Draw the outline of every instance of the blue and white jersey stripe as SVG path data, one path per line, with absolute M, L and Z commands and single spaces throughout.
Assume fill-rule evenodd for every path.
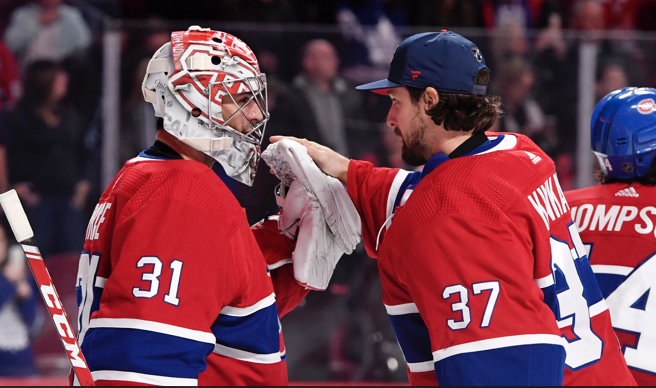
M 168 385 L 197 385 L 197 375 L 206 368 L 206 358 L 214 349 L 215 341 L 214 334 L 157 322 L 135 319 L 122 319 L 103 318 L 91 320 L 81 349 L 87 357 L 90 369 L 95 379 L 128 381 Z
M 409 369 L 414 373 L 430 371 L 434 370 L 433 359 L 431 348 L 430 336 L 427 327 L 414 303 L 397 305 L 385 305 L 398 341 Z
M 227 307 L 223 309 L 212 327 L 212 331 L 216 337 L 216 344 L 214 352 L 223 356 L 244 361 L 256 363 L 271 364 L 283 361 L 285 357 L 280 350 L 280 334 L 281 330 L 275 298 L 275 294 L 272 294 L 251 306 L 242 308 L 232 307 Z

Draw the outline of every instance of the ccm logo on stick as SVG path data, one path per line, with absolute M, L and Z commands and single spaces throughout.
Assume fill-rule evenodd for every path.
M 86 364 L 80 357 L 81 352 L 75 340 L 75 337 L 68 322 L 68 320 L 63 311 L 61 303 L 51 284 L 41 286 L 40 290 L 48 307 L 50 310 L 57 329 L 66 349 L 72 364 L 76 367 L 86 368 Z M 71 338 L 73 343 L 70 343 L 66 340 Z

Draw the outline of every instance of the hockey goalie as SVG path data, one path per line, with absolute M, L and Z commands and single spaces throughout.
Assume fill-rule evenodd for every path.
M 252 186 L 260 157 L 260 147 L 268 118 L 266 80 L 251 49 L 242 41 L 229 34 L 193 26 L 186 31 L 178 31 L 152 56 L 143 83 L 144 98 L 153 105 L 158 121 L 157 140 L 152 147 L 126 163 L 103 194 L 88 225 L 77 278 L 79 341 L 96 383 L 107 385 L 287 385 L 286 354 L 279 318 L 295 307 L 311 289 L 325 289 L 335 264 L 343 253 L 350 253 L 360 240 L 360 220 L 342 184 L 333 185 L 323 173 L 309 178 L 298 174 L 300 160 L 285 152 L 272 154 L 272 160 L 289 168 L 288 181 L 278 191 L 282 212 L 249 228 L 243 208 L 210 167 L 217 160 L 232 179 Z

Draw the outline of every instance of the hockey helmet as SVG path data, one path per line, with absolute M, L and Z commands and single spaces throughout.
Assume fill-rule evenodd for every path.
M 618 179 L 628 179 L 646 176 L 651 167 L 656 155 L 656 89 L 631 87 L 614 91 L 603 98 L 596 106 L 593 113 L 591 123 L 591 139 L 592 149 L 598 160 L 604 175 Z
M 172 32 L 171 42 L 161 47 L 150 60 L 142 85 L 142 90 L 145 100 L 153 105 L 157 117 L 163 118 L 165 130 L 186 144 L 208 155 L 220 163 L 229 177 L 252 187 L 260 156 L 265 127 L 269 117 L 265 74 L 261 73 L 258 62 L 253 52 L 243 41 L 228 33 L 192 26 L 186 31 Z M 247 117 L 244 110 L 250 104 L 254 104 L 261 114 L 261 119 L 254 121 Z M 222 106 L 227 98 L 239 108 L 228 117 L 224 117 Z M 241 114 L 249 127 L 243 133 L 234 128 L 235 118 Z M 235 96 L 243 94 L 249 98 L 238 102 Z

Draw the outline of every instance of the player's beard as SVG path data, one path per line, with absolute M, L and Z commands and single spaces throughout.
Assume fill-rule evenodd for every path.
M 428 143 L 427 136 L 429 125 L 418 117 L 416 117 L 411 121 L 414 128 L 413 132 L 409 132 L 405 138 L 402 137 L 403 142 L 402 147 L 402 160 L 407 164 L 415 167 L 424 165 L 432 155 L 431 152 L 431 148 Z

